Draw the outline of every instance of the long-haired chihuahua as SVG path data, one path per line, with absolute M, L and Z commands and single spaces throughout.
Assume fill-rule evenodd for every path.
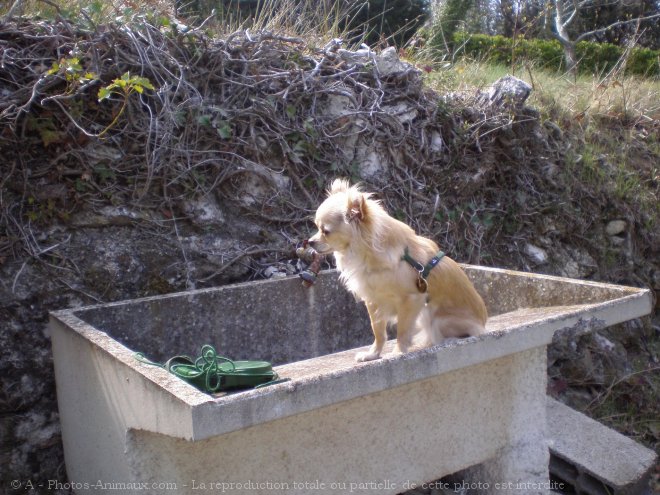
M 340 277 L 345 286 L 366 304 L 375 340 L 369 350 L 356 355 L 357 361 L 367 361 L 379 358 L 387 338 L 387 324 L 396 322 L 397 332 L 396 352 L 407 352 L 413 343 L 413 337 L 419 332 L 427 346 L 438 343 L 445 338 L 472 336 L 484 333 L 487 314 L 485 304 L 464 272 L 452 259 L 442 253 L 434 242 L 416 234 L 412 228 L 387 214 L 383 206 L 368 193 L 342 179 L 335 179 L 330 188 L 327 199 L 317 209 L 315 220 L 318 231 L 308 243 L 321 254 L 334 254 Z

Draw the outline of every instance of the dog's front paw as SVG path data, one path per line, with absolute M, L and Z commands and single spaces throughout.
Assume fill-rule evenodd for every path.
M 380 354 L 379 352 L 370 350 L 365 352 L 360 352 L 356 354 L 356 361 L 359 362 L 364 362 L 378 359 L 380 358 Z

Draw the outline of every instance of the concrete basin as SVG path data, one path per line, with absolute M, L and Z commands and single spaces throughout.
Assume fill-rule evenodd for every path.
M 457 472 L 484 493 L 547 493 L 549 488 L 546 425 L 546 348 L 556 332 L 588 332 L 650 313 L 651 296 L 648 290 L 479 267 L 464 266 L 489 308 L 488 334 L 396 356 L 385 353 L 381 360 L 356 364 L 355 349 L 370 344 L 371 336 L 366 310 L 341 287 L 334 271 L 323 272 L 314 288 L 304 289 L 298 278 L 248 283 L 54 312 L 50 321 L 67 472 L 75 493 L 91 493 L 109 487 L 124 493 L 198 493 L 211 490 L 228 493 L 400 493 Z M 287 383 L 215 397 L 201 392 L 162 369 L 135 361 L 136 350 L 159 362 L 177 354 L 196 355 L 203 343 L 213 344 L 221 354 L 236 359 L 271 360 Z

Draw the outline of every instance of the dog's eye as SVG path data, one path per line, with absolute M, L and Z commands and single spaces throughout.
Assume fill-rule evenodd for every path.
M 322 234 L 325 236 L 329 235 L 330 233 L 330 231 L 326 228 L 322 228 L 324 229 L 321 229 Z

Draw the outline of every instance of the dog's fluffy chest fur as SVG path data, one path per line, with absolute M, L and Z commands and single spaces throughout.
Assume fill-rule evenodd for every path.
M 340 253 L 336 252 L 335 257 L 342 281 L 348 289 L 360 299 L 367 303 L 371 303 L 377 306 L 379 314 L 384 318 L 389 319 L 396 317 L 399 307 L 406 298 L 402 292 L 407 294 L 411 297 L 421 297 L 414 285 L 414 274 L 397 258 L 386 256 L 376 264 L 371 263 L 354 253 Z

